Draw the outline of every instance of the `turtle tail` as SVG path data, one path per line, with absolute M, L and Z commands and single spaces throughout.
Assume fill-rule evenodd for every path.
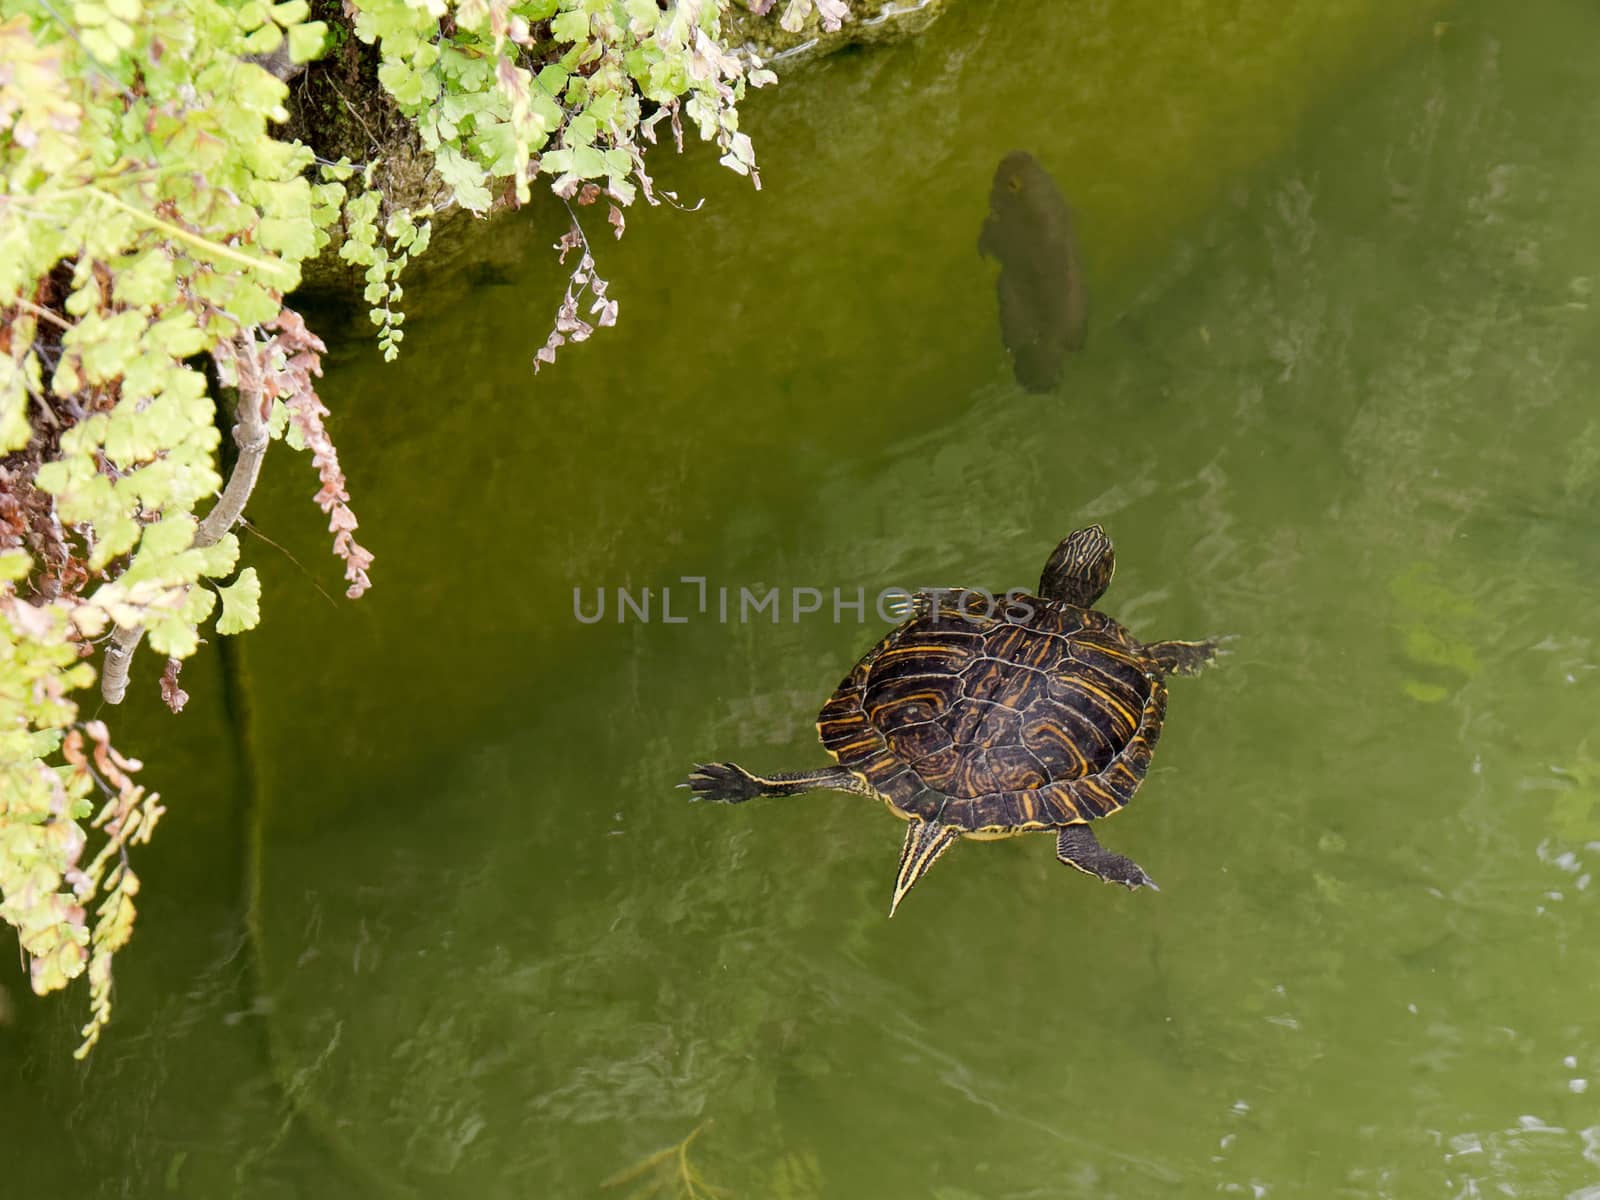
M 910 822 L 901 856 L 891 904 L 891 918 L 904 897 L 931 866 L 961 835 L 956 828 L 936 822 L 912 818 Z

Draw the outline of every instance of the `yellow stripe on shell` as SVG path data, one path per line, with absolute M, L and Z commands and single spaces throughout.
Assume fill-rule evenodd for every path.
M 1142 712 L 1136 712 L 1105 689 L 1081 675 L 1077 675 L 1063 681 L 1064 685 L 1102 701 L 1107 709 L 1123 719 L 1130 730 L 1136 730 L 1139 726 Z

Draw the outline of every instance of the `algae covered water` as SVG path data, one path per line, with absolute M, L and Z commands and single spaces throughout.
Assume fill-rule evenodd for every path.
M 266 623 L 231 659 L 194 662 L 184 717 L 130 712 L 118 740 L 145 757 L 172 810 L 148 854 L 139 933 L 120 970 L 117 1020 L 85 1070 L 70 1061 L 77 1013 L 2 981 L 0 1118 L 9 1186 L 99 1196 L 641 1196 L 691 1179 L 742 1198 L 1563 1197 L 1600 1196 L 1600 916 L 1590 873 L 1599 848 L 1600 448 L 1594 284 L 1600 265 L 1595 12 L 1555 0 L 1537 5 L 1283 6 L 955 5 L 920 39 L 829 59 L 749 108 L 766 188 L 758 195 L 694 155 L 658 175 L 705 210 L 651 212 L 600 253 L 620 324 L 531 375 L 562 282 L 533 215 L 488 227 L 476 250 L 495 270 L 420 282 L 399 369 L 352 327 L 324 384 L 377 584 L 359 605 L 331 605 L 272 548 L 258 542 Z M 1160 879 L 1160 894 L 1104 887 L 1056 862 L 1050 837 L 958 845 L 886 919 L 903 826 L 875 802 L 833 792 L 726 807 L 690 805 L 672 785 L 709 758 L 792 771 L 823 765 L 816 710 L 888 622 L 830 601 L 909 584 L 1028 585 L 1065 532 L 1098 520 L 1117 542 L 1118 574 L 1102 606 L 1143 638 L 1234 635 L 1228 660 L 1177 682 L 1149 779 L 1100 835 Z M 1037 157 L 1071 201 L 1093 306 L 1086 340 L 1048 396 L 1023 391 L 1001 345 L 992 266 L 976 253 L 995 164 L 1018 147 Z M 271 458 L 253 519 L 315 574 L 324 563 L 307 466 Z M 778 621 L 659 606 L 699 591 L 783 595 Z M 578 621 L 573 591 L 655 597 L 651 612 Z M 830 598 L 797 616 L 795 588 Z

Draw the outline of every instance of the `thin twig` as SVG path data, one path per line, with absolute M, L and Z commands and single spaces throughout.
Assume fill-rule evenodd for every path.
M 292 268 L 280 259 L 250 255 L 222 243 L 213 241 L 180 226 L 173 224 L 139 208 L 128 204 L 112 194 L 92 185 L 86 185 L 83 190 L 98 197 L 166 234 L 187 242 L 209 253 L 286 278 L 292 276 Z
M 300 570 L 312 587 L 334 608 L 338 609 L 338 603 L 316 580 L 305 566 L 285 547 L 264 534 L 254 522 L 241 515 L 239 519 L 239 525 L 281 553 Z
M 331 168 L 347 168 L 354 172 L 364 171 L 369 164 L 364 162 L 356 163 L 331 160 L 313 154 L 313 159 L 316 164 Z
M 345 106 L 367 134 L 372 148 L 381 151 L 381 144 L 354 105 L 348 100 L 329 74 L 327 78 L 329 85 Z
M 577 231 L 586 253 L 589 257 L 593 258 L 592 250 L 576 213 L 567 197 L 557 194 L 559 198 L 568 212 L 573 226 Z
M 191 544 L 193 548 L 205 548 L 218 542 L 239 519 L 256 483 L 269 437 L 262 412 L 264 385 L 253 330 L 239 335 L 233 342 L 240 397 L 232 436 L 240 452 L 224 491 L 205 518 L 199 524 Z M 126 693 L 131 660 L 143 636 L 144 626 L 118 629 L 105 653 L 105 665 L 100 686 L 105 702 L 119 705 Z
M 20 297 L 12 297 L 12 303 L 26 309 L 37 317 L 47 320 L 66 332 L 70 331 L 73 326 L 51 311 Z
M 24 384 L 30 397 L 38 407 L 42 418 L 54 429 L 59 430 L 61 423 L 44 395 L 34 390 L 32 386 Z

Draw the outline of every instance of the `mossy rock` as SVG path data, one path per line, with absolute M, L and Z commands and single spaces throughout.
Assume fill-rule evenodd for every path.
M 779 23 L 787 8 L 787 0 L 776 0 L 763 15 L 758 15 L 746 1 L 731 8 L 723 20 L 726 43 L 751 51 L 766 61 L 788 68 L 854 46 L 866 46 L 896 41 L 925 31 L 945 8 L 945 0 L 858 0 L 850 5 L 850 17 L 835 31 L 824 30 L 822 18 L 814 6 L 809 8 L 799 29 L 791 33 Z

